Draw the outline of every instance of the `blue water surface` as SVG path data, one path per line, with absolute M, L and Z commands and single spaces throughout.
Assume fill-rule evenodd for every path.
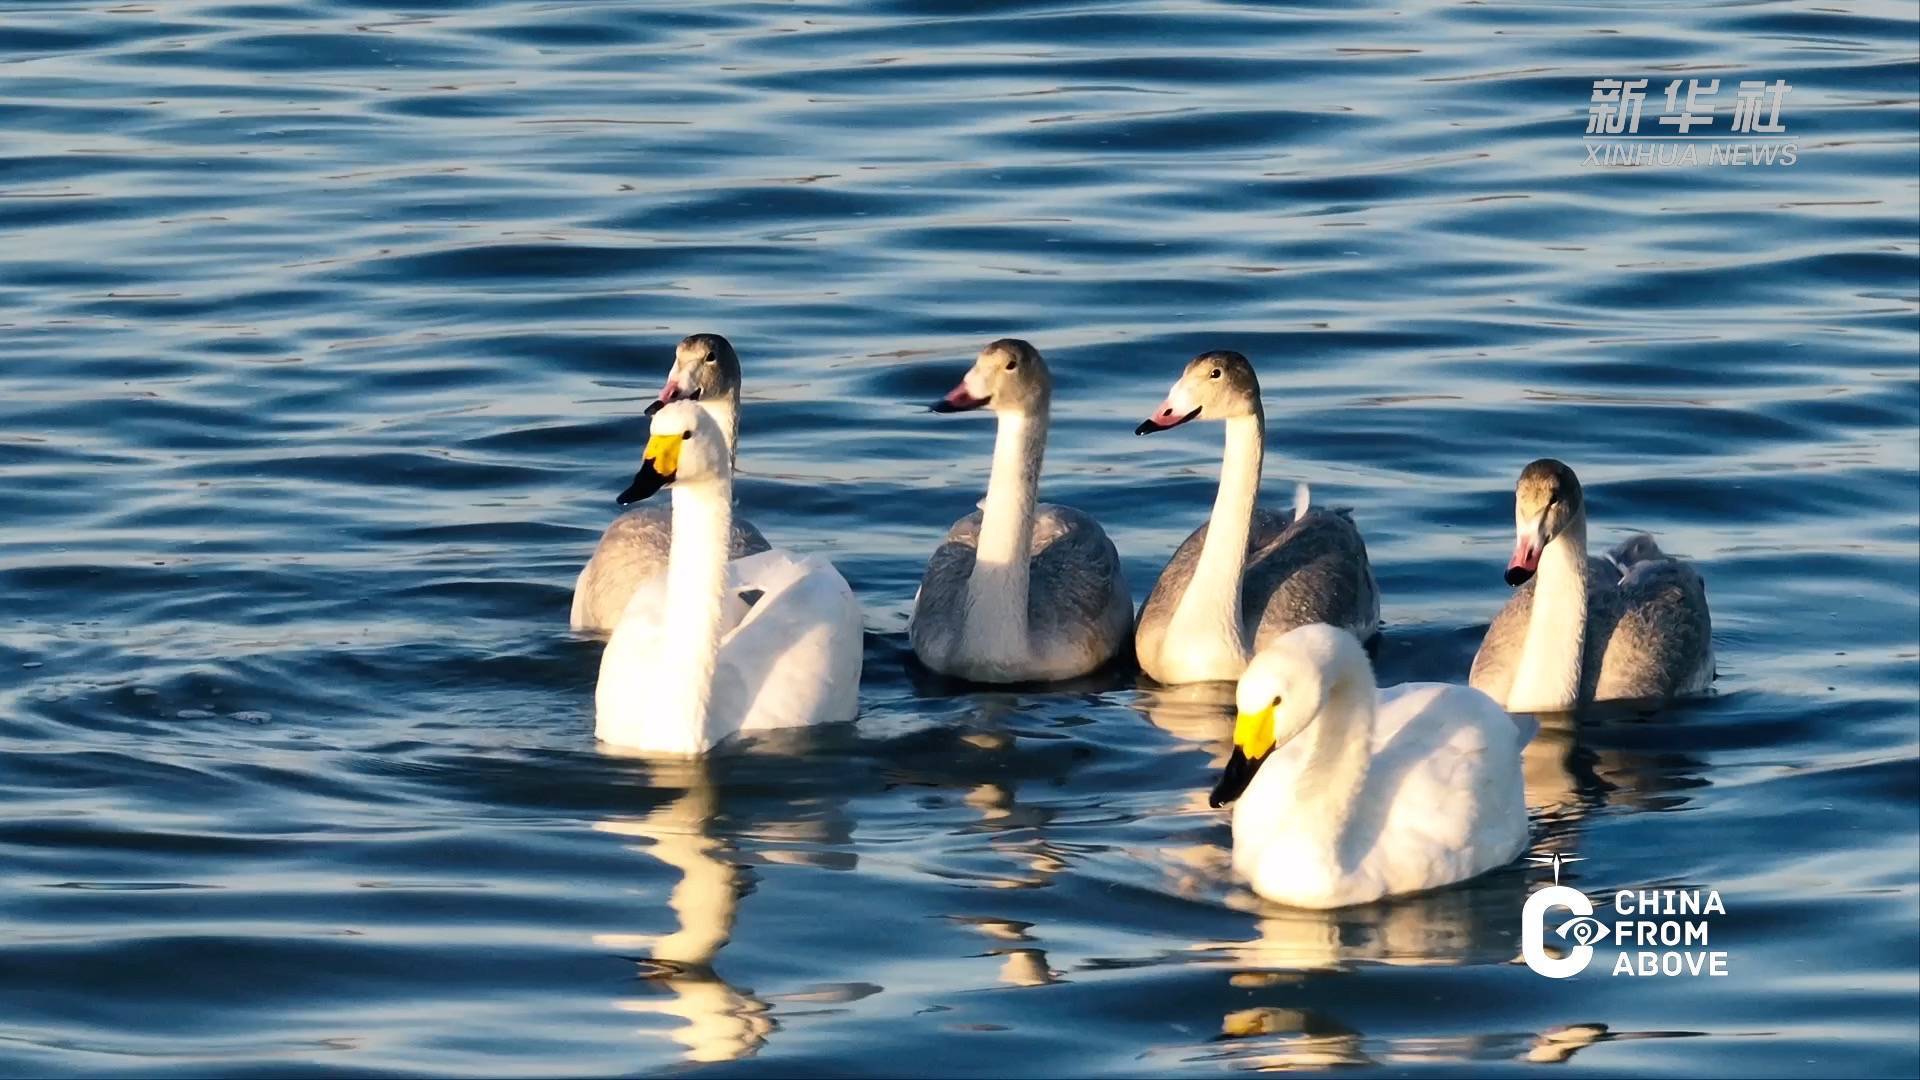
M 1352 1064 L 1417 1074 L 1825 1075 L 1920 1072 L 1920 708 L 1920 229 L 1915 8 L 1877 1 L 1319 3 L 885 0 L 680 4 L 509 0 L 8 0 L 0 6 L 0 492 L 0 1075 L 556 1075 L 653 1072 L 1148 1076 Z M 1139 594 L 1211 502 L 1219 429 L 1130 435 L 1194 352 L 1227 346 L 1253 357 L 1267 390 L 1269 500 L 1304 480 L 1363 525 L 1385 598 L 1381 680 L 1461 679 L 1504 588 L 1514 475 L 1532 457 L 1563 457 L 1584 479 L 1597 542 L 1649 528 L 1708 580 L 1721 678 L 1707 700 L 1548 726 L 1527 759 L 1539 850 L 1579 853 L 1562 878 L 1601 897 L 1620 887 L 1716 888 L 1724 979 L 1611 977 L 1606 946 L 1586 973 L 1550 982 L 1518 962 L 1521 902 L 1552 873 L 1523 863 L 1455 890 L 1325 915 L 1267 906 L 1231 879 L 1227 818 L 1205 804 L 1232 722 L 1221 696 L 1157 694 L 1126 673 L 1051 692 L 970 692 L 910 674 L 903 627 L 925 555 L 983 491 L 991 424 L 922 412 L 992 337 L 1036 341 L 1058 379 L 1044 494 L 1102 519 Z M 693 765 L 607 756 L 591 739 L 598 643 L 567 631 L 570 586 L 633 469 L 674 341 L 701 329 L 729 334 L 746 363 L 740 503 L 777 544 L 832 557 L 862 595 L 869 632 L 860 724 Z M 1736 81 L 1785 79 L 1794 166 L 1587 167 L 1582 143 L 1593 79 L 1644 78 L 1694 78 Z

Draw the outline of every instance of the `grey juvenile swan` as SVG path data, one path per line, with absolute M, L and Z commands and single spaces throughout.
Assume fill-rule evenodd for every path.
M 1136 654 L 1145 673 L 1163 684 L 1239 679 L 1251 657 L 1296 627 L 1322 622 L 1347 630 L 1364 643 L 1379 630 L 1379 596 L 1363 539 L 1347 510 L 1310 509 L 1308 488 L 1298 485 L 1293 511 L 1278 513 L 1257 507 L 1264 446 L 1264 417 L 1257 378 L 1249 361 L 1239 352 L 1213 351 L 1192 359 L 1154 414 L 1136 428 L 1136 435 L 1166 430 L 1195 419 L 1223 421 L 1226 431 L 1222 472 L 1211 517 L 1178 548 L 1141 608 L 1135 635 Z
M 1049 419 L 1051 381 L 1043 359 L 1030 343 L 1004 338 L 985 347 L 960 385 L 932 407 L 937 413 L 989 408 L 999 416 L 989 487 L 981 510 L 957 521 L 930 560 L 917 595 L 908 632 L 918 659 L 937 672 L 977 682 L 1002 683 L 1060 680 L 1088 673 L 1112 659 L 1125 645 L 1132 614 L 1130 596 L 1115 547 L 1097 522 L 1077 509 L 1035 502 Z
M 612 633 L 637 586 L 667 571 L 672 521 L 669 507 L 649 506 L 627 511 L 609 525 L 576 582 L 570 618 L 574 630 Z M 717 422 L 725 438 L 730 462 L 736 454 L 741 373 L 737 353 L 724 336 L 700 332 L 684 338 L 676 348 L 675 359 L 659 398 L 644 410 L 650 417 L 667 403 L 679 400 L 696 400 Z M 771 547 L 754 525 L 736 515 L 732 522 L 730 559 L 767 550 Z
M 1652 537 L 1641 533 L 1618 545 L 1604 560 L 1587 556 L 1587 519 L 1581 485 L 1571 469 L 1557 460 L 1542 459 L 1526 465 L 1517 484 L 1515 501 L 1516 545 L 1506 575 L 1507 584 L 1521 587 L 1492 622 L 1472 665 L 1469 682 L 1513 712 L 1564 712 L 1586 702 L 1663 699 L 1705 691 L 1714 677 L 1710 618 L 1703 579 L 1690 564 L 1664 554 Z

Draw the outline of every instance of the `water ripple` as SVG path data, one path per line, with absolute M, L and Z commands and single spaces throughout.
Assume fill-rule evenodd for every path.
M 0 1071 L 23 1074 L 627 1073 L 733 1058 L 775 1073 L 951 1072 L 1146 1075 L 1356 1063 L 1432 1072 L 1573 1060 L 1611 1071 L 1912 1073 L 1913 823 L 1920 528 L 1919 141 L 1912 11 L 1879 3 L 1333 5 L 1026 0 L 698 6 L 490 0 L 205 0 L 108 6 L 26 1 L 0 36 L 8 140 L 0 149 L 0 473 L 12 498 L 0 534 L 0 899 L 14 932 L 0 951 Z M 1548 453 L 1580 468 L 1601 537 L 1647 528 L 1703 565 L 1715 604 L 1718 694 L 1653 715 L 1598 715 L 1535 742 L 1527 776 L 1542 846 L 1579 850 L 1582 885 L 1700 883 L 1726 894 L 1733 975 L 1707 995 L 1685 980 L 1540 982 L 1514 960 L 1525 867 L 1432 895 L 1326 915 L 1267 907 L 1231 880 L 1226 821 L 1204 804 L 1228 731 L 1227 702 L 1156 693 L 1117 673 L 1052 693 L 967 693 L 909 665 L 904 616 L 932 541 L 980 495 L 989 427 L 922 413 L 985 339 L 1035 339 L 1059 381 L 1046 495 L 1102 517 L 1141 589 L 1211 499 L 1216 439 L 1127 435 L 1190 354 L 1229 345 L 1255 358 L 1268 393 L 1270 497 L 1302 478 L 1364 524 L 1387 603 L 1381 679 L 1459 678 L 1497 605 L 1514 471 Z M 589 738 L 597 646 L 564 630 L 571 582 L 633 464 L 672 341 L 701 328 L 727 332 L 748 366 L 740 501 L 779 543 L 831 554 L 863 596 L 869 628 L 861 725 L 692 765 L 602 756 Z M 1580 134 L 1593 78 L 1788 79 L 1793 168 L 1584 168 Z

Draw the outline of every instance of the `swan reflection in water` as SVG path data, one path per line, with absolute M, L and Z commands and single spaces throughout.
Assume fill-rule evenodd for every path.
M 1258 1052 L 1232 1054 L 1233 1066 L 1243 1069 L 1311 1069 L 1379 1063 L 1362 1050 L 1363 1035 L 1313 1010 L 1267 1007 L 1252 1007 L 1228 1013 L 1222 1022 L 1221 1037 L 1228 1040 L 1264 1039 Z
M 730 858 L 732 844 L 711 834 L 716 792 L 704 762 L 652 764 L 652 787 L 685 789 L 679 797 L 639 819 L 596 821 L 595 830 L 643 840 L 629 849 L 656 859 L 681 872 L 667 902 L 679 928 L 664 935 L 605 933 L 593 935 L 594 945 L 624 952 L 646 951 L 651 960 L 639 962 L 643 979 L 667 992 L 618 999 L 616 1007 L 629 1013 L 658 1015 L 682 1021 L 668 1036 L 686 1048 L 684 1056 L 695 1063 L 734 1060 L 754 1054 L 763 1046 L 775 1027 L 766 1002 L 725 982 L 712 965 L 731 935 L 740 898 L 749 886 L 748 872 Z
M 1236 1044 L 1232 1050 L 1209 1055 L 1227 1059 L 1236 1070 L 1275 1071 L 1363 1065 L 1384 1066 L 1462 1062 L 1520 1061 L 1532 1064 L 1564 1064 L 1587 1047 L 1606 1042 L 1697 1037 L 1704 1032 L 1684 1031 L 1613 1032 L 1603 1023 L 1578 1023 L 1550 1028 L 1538 1035 L 1510 1034 L 1419 1038 L 1404 1040 L 1372 1038 L 1342 1024 L 1319 1010 L 1273 1007 L 1252 1007 L 1226 1014 L 1219 1038 Z
M 1029 932 L 1035 924 L 992 916 L 948 916 L 952 921 L 976 932 L 993 942 L 981 956 L 1000 958 L 1001 962 L 996 973 L 997 981 L 1004 986 L 1026 988 L 1050 985 L 1060 982 L 1062 973 L 1050 967 L 1046 950 L 1033 946 L 1037 939 Z
M 963 835 L 986 837 L 984 852 L 976 842 L 963 841 L 955 851 L 971 855 L 990 854 L 998 864 L 994 872 L 968 875 L 971 886 L 999 890 L 1045 889 L 1072 866 L 1047 832 L 1057 812 L 1049 807 L 1020 803 L 1018 781 L 1010 776 L 992 780 L 974 779 L 981 771 L 1004 772 L 1009 770 L 979 768 L 990 762 L 1012 763 L 1021 746 L 1009 726 L 1019 713 L 1019 695 L 982 694 L 972 701 L 956 749 L 964 749 L 947 762 L 951 775 L 921 772 L 919 782 L 965 788 L 960 802 L 978 815 L 979 823 L 964 830 Z M 1020 988 L 1040 987 L 1060 983 L 1062 973 L 1052 967 L 1031 922 L 991 915 L 950 915 L 947 919 L 981 935 L 991 943 L 978 956 L 1000 960 L 994 977 L 1001 986 Z

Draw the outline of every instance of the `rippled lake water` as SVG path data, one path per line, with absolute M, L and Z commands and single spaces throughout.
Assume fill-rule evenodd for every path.
M 1911 1073 L 1920 1068 L 1915 703 L 1920 624 L 1916 14 L 1902 3 L 1009 3 L 735 4 L 150 0 L 102 4 L 8 0 L 0 20 L 0 846 L 0 1074 L 608 1073 L 709 1066 L 736 1072 L 1155 1075 L 1356 1063 L 1410 1072 Z M 909 675 L 903 626 L 924 556 L 983 490 L 991 425 L 921 412 L 991 337 L 1034 339 L 1059 380 L 1044 494 L 1104 519 L 1139 593 L 1210 503 L 1219 429 L 1130 436 L 1187 357 L 1212 346 L 1248 352 L 1266 384 L 1269 499 L 1303 478 L 1363 524 L 1385 596 L 1381 679 L 1460 679 L 1499 604 L 1518 467 L 1551 454 L 1581 470 L 1598 541 L 1646 528 L 1700 564 L 1710 586 L 1721 678 L 1708 700 L 1549 727 L 1527 761 L 1539 851 L 1577 852 L 1570 885 L 1717 888 L 1727 978 L 1632 979 L 1593 970 L 1550 982 L 1518 963 L 1521 902 L 1552 873 L 1523 863 L 1459 889 L 1327 915 L 1265 906 L 1226 873 L 1227 820 L 1204 804 L 1231 722 L 1218 697 L 1160 695 L 1124 675 L 1049 692 L 969 692 Z M 836 559 L 867 608 L 864 714 L 856 728 L 690 766 L 603 756 L 590 735 L 598 644 L 567 632 L 570 586 L 633 468 L 674 340 L 697 329 L 729 334 L 746 363 L 740 502 L 775 542 Z M 1793 167 L 1599 168 L 1582 164 L 1593 79 L 1690 77 L 1787 81 Z

